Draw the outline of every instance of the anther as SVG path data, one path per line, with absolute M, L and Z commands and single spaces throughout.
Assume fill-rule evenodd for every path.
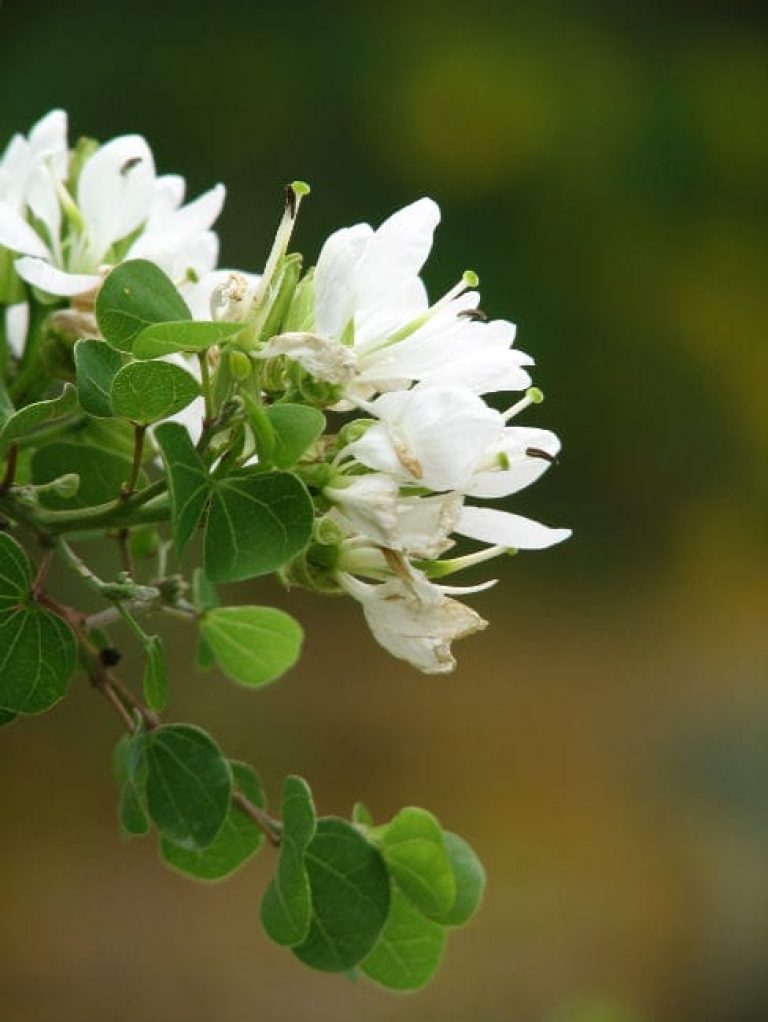
M 551 463 L 557 463 L 557 458 L 546 451 L 542 449 L 534 447 L 528 447 L 525 452 L 526 456 L 545 460 Z

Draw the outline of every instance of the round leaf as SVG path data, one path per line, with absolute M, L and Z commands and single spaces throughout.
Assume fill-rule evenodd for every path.
M 426 916 L 442 916 L 452 907 L 456 894 L 456 886 L 441 827 L 433 815 L 425 810 L 414 807 L 409 807 L 400 811 L 386 828 L 381 844 L 382 851 L 392 874 L 404 892 Z
M 310 925 L 312 905 L 309 878 L 304 861 L 304 854 L 316 831 L 315 811 L 310 789 L 301 777 L 290 776 L 284 782 L 282 803 L 283 831 L 277 870 L 274 878 L 265 892 L 261 905 L 261 919 L 265 930 L 272 940 L 284 946 L 294 946 L 306 940 Z
M 223 825 L 211 845 L 203 850 L 188 849 L 175 844 L 163 836 L 161 840 L 161 856 L 166 863 L 186 875 L 209 881 L 219 880 L 233 873 L 262 847 L 264 836 L 258 825 L 236 804 L 231 803 Z M 263 808 L 265 804 L 262 786 L 254 770 L 248 764 L 231 761 L 234 782 L 253 804 Z
M 303 635 L 300 625 L 291 617 L 278 609 L 248 606 L 215 608 L 207 612 L 200 622 L 202 634 L 224 673 L 233 680 L 247 686 L 258 686 L 274 681 L 296 663 L 300 653 Z
M 81 339 L 75 344 L 74 355 L 77 377 L 78 396 L 83 409 L 90 414 L 99 417 L 111 417 L 113 413 L 110 394 L 113 378 L 122 366 L 122 356 L 112 347 L 101 340 L 89 339 Z
M 162 725 L 146 734 L 142 754 L 146 765 L 146 801 L 150 816 L 163 836 L 186 848 L 201 849 L 211 845 L 223 824 L 229 809 L 232 786 L 231 770 L 217 745 L 203 730 L 190 725 Z
M 272 453 L 273 463 L 279 468 L 290 468 L 318 438 L 323 433 L 326 423 L 323 413 L 317 409 L 309 406 L 287 403 L 279 403 L 268 408 L 266 413 L 274 432 L 274 445 Z
M 318 821 L 316 833 L 305 854 L 305 863 L 309 877 L 312 895 L 312 919 L 306 941 L 292 950 L 306 964 L 323 971 L 344 971 L 352 968 L 371 952 L 383 928 L 389 911 L 390 895 L 390 881 L 386 866 L 379 852 L 352 825 L 341 819 L 327 818 Z
M 361 964 L 361 971 L 372 980 L 390 989 L 404 991 L 411 991 L 423 987 L 431 978 L 439 966 L 445 949 L 447 935 L 444 927 L 422 915 L 414 905 L 395 885 L 392 892 L 390 912 L 383 930 L 374 948 Z
M 312 502 L 304 485 L 296 476 L 286 472 L 261 473 L 253 471 L 239 473 L 214 482 L 205 535 L 205 571 L 213 582 L 238 581 L 274 571 L 304 549 L 310 539 L 314 513 Z
M 96 314 L 101 333 L 112 346 L 122 351 L 130 352 L 135 339 L 141 331 L 153 323 L 191 319 L 191 313 L 173 283 L 155 264 L 145 260 L 129 260 L 117 266 L 106 278 L 99 292 L 96 303 Z
M 146 425 L 174 414 L 189 405 L 200 393 L 199 384 L 190 374 L 180 367 L 171 363 L 153 362 L 133 362 L 123 367 L 116 375 L 112 383 L 111 400 L 115 414 L 126 418 L 139 425 Z

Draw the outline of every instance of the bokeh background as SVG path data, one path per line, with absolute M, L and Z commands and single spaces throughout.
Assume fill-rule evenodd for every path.
M 301 176 L 314 186 L 302 213 L 296 244 L 311 261 L 330 229 L 384 215 L 425 192 L 440 200 L 445 218 L 425 278 L 441 294 L 467 265 L 480 272 L 485 310 L 518 322 L 520 346 L 534 354 L 547 401 L 527 418 L 562 433 L 562 463 L 513 506 L 554 525 L 572 525 L 575 538 L 559 549 L 520 556 L 502 567 L 503 584 L 474 600 L 493 627 L 459 647 L 460 669 L 449 678 L 427 678 L 390 659 L 373 643 L 355 606 L 258 584 L 247 595 L 293 608 L 308 630 L 307 656 L 285 681 L 257 695 L 191 669 L 188 636 L 176 632 L 173 718 L 208 723 L 229 752 L 257 763 L 274 798 L 287 771 L 306 774 L 324 811 L 344 812 L 361 796 L 382 820 L 403 804 L 424 804 L 477 845 L 490 874 L 487 904 L 470 929 L 454 934 L 442 972 L 427 992 L 403 998 L 308 971 L 261 936 L 257 912 L 271 853 L 223 886 L 205 888 L 163 871 L 149 842 L 120 842 L 109 764 L 116 723 L 83 683 L 53 712 L 0 734 L 0 1014 L 4 1022 L 203 1022 L 366 1020 L 373 1022 L 756 1022 L 768 1017 L 768 687 L 766 683 L 766 358 L 768 46 L 759 5 L 749 3 L 363 2 L 226 3 L 7 0 L 0 9 L 0 140 L 59 104 L 70 111 L 72 137 L 138 131 L 149 137 L 161 169 L 186 174 L 192 195 L 220 178 L 230 190 L 220 225 L 224 265 L 260 267 L 279 213 L 282 183 Z

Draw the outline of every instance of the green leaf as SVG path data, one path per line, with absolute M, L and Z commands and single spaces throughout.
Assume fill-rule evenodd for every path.
M 168 673 L 163 642 L 159 636 L 151 635 L 147 640 L 145 647 L 146 663 L 143 684 L 143 688 L 145 699 L 150 708 L 159 713 L 163 711 L 167 703 L 169 682 Z
M 442 829 L 434 816 L 425 810 L 414 807 L 409 807 L 400 811 L 386 828 L 381 841 L 381 849 L 392 874 L 404 892 L 424 915 L 442 917 L 453 905 L 456 895 L 456 887 L 450 861 L 443 837 Z
M 312 502 L 303 483 L 290 473 L 276 472 L 262 473 L 254 469 L 214 481 L 210 509 L 206 526 L 204 551 L 206 573 L 213 582 L 238 581 L 274 571 L 300 552 L 309 542 L 314 514 Z
M 383 930 L 374 948 L 361 964 L 361 971 L 372 980 L 390 989 L 404 991 L 417 990 L 429 982 L 439 966 L 445 949 L 447 935 L 444 927 L 423 916 L 413 904 L 399 889 L 397 885 L 393 885 L 390 910 Z
M 205 465 L 193 444 L 186 429 L 180 423 L 162 423 L 155 431 L 155 438 L 160 448 L 167 470 L 172 513 L 172 521 L 174 540 L 177 552 L 181 555 L 205 511 L 209 490 L 209 480 Z
M 146 767 L 146 799 L 149 815 L 163 836 L 186 848 L 203 849 L 212 844 L 224 822 L 230 805 L 232 782 L 230 767 L 216 744 L 203 730 L 190 725 L 172 724 L 158 727 L 144 736 L 143 757 Z
M 293 949 L 298 958 L 306 964 L 324 971 L 344 971 L 351 968 L 366 957 L 374 947 L 387 918 L 390 900 L 390 880 L 386 866 L 378 850 L 365 839 L 352 825 L 341 819 L 327 818 L 318 821 L 316 833 L 305 854 L 305 864 L 309 877 L 312 895 L 312 920 L 306 941 Z
M 76 661 L 76 641 L 71 629 L 62 619 L 34 602 L 32 595 L 32 569 L 22 548 L 7 533 L 0 533 L 0 710 L 14 714 L 19 713 L 34 714 L 48 709 L 64 696 Z
M 114 414 L 111 401 L 111 388 L 114 377 L 122 365 L 121 354 L 102 340 L 82 339 L 75 344 L 74 355 L 77 377 L 78 394 L 81 406 L 88 413 L 97 417 L 109 418 Z
M 193 574 L 193 596 L 195 605 L 198 610 L 203 611 L 213 609 L 220 606 L 220 599 L 217 591 L 215 587 L 210 581 L 201 568 L 196 568 Z
M 54 509 L 67 509 L 86 508 L 118 499 L 122 486 L 130 476 L 131 464 L 128 459 L 103 448 L 75 443 L 57 441 L 35 450 L 31 461 L 33 482 L 38 485 L 48 483 L 67 473 L 77 474 L 80 478 L 80 487 L 72 497 L 64 498 L 51 491 L 40 494 L 40 502 L 46 507 Z M 146 485 L 147 479 L 143 472 L 139 474 L 138 487 Z
M 374 819 L 368 807 L 363 802 L 356 802 L 353 807 L 352 816 L 353 822 L 363 827 L 374 827 Z
M 295 664 L 299 657 L 303 638 L 302 628 L 292 617 L 277 608 L 245 606 L 217 608 L 206 613 L 200 623 L 202 635 L 224 673 L 234 681 L 247 686 L 260 686 L 276 680 Z
M 8 725 L 14 722 L 18 718 L 18 714 L 10 712 L 11 711 L 0 710 L 0 727 Z
M 297 404 L 284 403 L 271 406 L 267 410 L 267 415 L 275 433 L 275 441 L 271 459 L 277 468 L 288 468 L 295 464 L 305 452 L 324 432 L 327 423 L 322 412 L 315 408 Z
M 444 831 L 443 836 L 454 877 L 456 892 L 454 901 L 450 909 L 442 915 L 432 915 L 433 919 L 442 924 L 457 927 L 466 924 L 477 910 L 482 902 L 486 881 L 485 870 L 473 849 L 465 840 L 455 833 Z
M 139 425 L 145 425 L 170 416 L 189 405 L 200 393 L 200 387 L 194 377 L 180 367 L 171 363 L 151 361 L 147 362 L 133 362 L 123 367 L 116 375 L 112 383 L 111 400 L 115 414 L 126 418 Z
M 49 420 L 63 416 L 77 407 L 77 398 L 75 390 L 71 384 L 66 383 L 62 392 L 58 397 L 33 403 L 14 413 L 8 418 L 0 431 L 0 457 L 4 454 L 7 449 L 13 442 L 29 433 L 37 426 Z
M 305 781 L 301 777 L 289 776 L 284 780 L 282 802 L 283 830 L 278 864 L 275 876 L 264 894 L 261 905 L 261 920 L 265 930 L 272 940 L 283 946 L 294 946 L 303 942 L 308 934 L 311 916 L 311 896 L 309 879 L 304 862 L 304 854 L 315 833 L 316 817 L 311 792 Z
M 122 351 L 130 352 L 136 337 L 149 325 L 156 323 L 191 319 L 191 313 L 173 283 L 155 264 L 145 260 L 129 260 L 117 266 L 106 278 L 99 292 L 96 303 L 96 316 L 102 334 L 112 346 Z
M 149 832 L 150 824 L 141 802 L 138 785 L 132 774 L 133 761 L 137 754 L 137 746 L 143 744 L 143 735 L 124 735 L 115 746 L 113 761 L 114 770 L 119 788 L 119 818 L 122 832 L 125 837 L 143 836 Z
M 223 825 L 211 845 L 203 850 L 193 850 L 181 847 L 165 838 L 161 838 L 161 856 L 166 863 L 186 875 L 209 881 L 221 879 L 232 874 L 259 850 L 263 844 L 264 836 L 258 825 L 236 804 L 231 803 Z M 265 803 L 262 787 L 257 775 L 248 764 L 230 761 L 234 782 L 253 804 L 263 808 Z
M 243 330 L 244 323 L 195 321 L 183 320 L 182 321 L 157 323 L 144 329 L 137 337 L 133 346 L 133 356 L 142 359 L 155 358 L 182 351 L 191 353 L 203 351 L 213 346 L 224 342 Z

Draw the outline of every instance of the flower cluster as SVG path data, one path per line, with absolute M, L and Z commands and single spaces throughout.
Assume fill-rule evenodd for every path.
M 215 270 L 219 246 L 211 228 L 225 197 L 221 184 L 184 206 L 184 180 L 174 175 L 156 175 L 150 147 L 139 135 L 122 136 L 101 146 L 86 140 L 68 151 L 65 114 L 54 110 L 25 137 L 15 136 L 0 162 L 0 257 L 11 267 L 4 280 L 10 348 L 22 353 L 29 299 L 57 304 L 58 323 L 68 323 L 74 336 L 98 336 L 92 307 L 106 273 L 121 261 L 143 259 L 155 263 L 173 280 L 195 319 L 242 326 L 225 345 L 210 347 L 199 364 L 202 373 L 217 372 L 230 406 L 245 412 L 239 464 L 258 462 L 263 455 L 262 410 L 284 403 L 304 403 L 338 416 L 338 429 L 314 442 L 295 469 L 314 497 L 314 542 L 282 575 L 320 590 L 346 592 L 360 603 L 371 630 L 381 646 L 427 673 L 443 673 L 455 667 L 451 642 L 486 627 L 484 619 L 454 597 L 487 588 L 495 582 L 456 588 L 441 581 L 454 572 L 516 550 L 546 549 L 571 534 L 480 502 L 510 497 L 535 481 L 557 457 L 561 444 L 551 431 L 516 424 L 517 415 L 542 399 L 528 372 L 533 360 L 514 346 L 515 325 L 487 318 L 480 308 L 476 274 L 469 271 L 440 299 L 431 303 L 421 276 L 440 217 L 436 203 L 425 197 L 400 210 L 375 229 L 364 223 L 337 231 L 324 243 L 315 267 L 303 272 L 300 256 L 287 252 L 298 209 L 307 187 L 297 182 L 287 190 L 286 209 L 262 274 Z M 196 404 L 180 414 L 196 438 L 203 423 Z M 485 395 L 520 394 L 505 412 L 489 405 Z M 447 559 L 457 537 L 480 544 L 473 552 Z

